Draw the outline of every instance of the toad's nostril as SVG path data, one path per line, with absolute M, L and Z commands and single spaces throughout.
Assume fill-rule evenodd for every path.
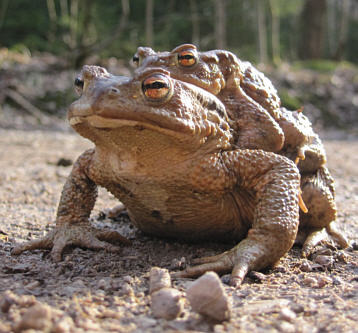
M 84 85 L 84 81 L 82 79 L 78 78 L 76 78 L 74 82 L 74 84 L 76 87 L 83 88 Z

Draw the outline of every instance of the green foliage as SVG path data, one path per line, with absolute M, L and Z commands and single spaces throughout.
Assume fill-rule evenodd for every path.
M 294 63 L 294 68 L 297 69 L 309 69 L 323 73 L 330 73 L 334 71 L 340 63 L 336 61 L 327 60 L 323 59 L 314 59 L 312 60 L 298 61 Z
M 290 110 L 296 110 L 302 107 L 302 102 L 299 98 L 295 96 L 286 89 L 282 88 L 280 89 L 279 90 L 279 95 L 281 100 L 281 104 L 284 108 L 285 107 Z

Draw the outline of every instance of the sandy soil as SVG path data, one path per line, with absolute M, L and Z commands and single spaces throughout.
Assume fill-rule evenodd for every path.
M 149 237 L 132 227 L 125 213 L 117 222 L 106 218 L 103 210 L 115 206 L 117 201 L 102 189 L 91 220 L 94 224 L 101 227 L 108 227 L 119 231 L 133 241 L 133 246 L 125 247 L 120 255 L 75 248 L 66 251 L 63 262 L 52 263 L 47 251 L 28 252 L 16 257 L 9 254 L 14 243 L 40 237 L 54 226 L 54 217 L 62 186 L 72 166 L 62 166 L 63 159 L 74 161 L 79 154 L 92 144 L 74 134 L 57 132 L 0 130 L 0 332 L 20 332 L 31 328 L 38 332 L 157 332 L 187 330 L 205 332 L 264 332 L 269 331 L 292 332 L 357 332 L 358 304 L 358 167 L 358 140 L 325 140 L 331 171 L 336 180 L 339 211 L 338 224 L 353 244 L 351 248 L 340 251 L 329 245 L 320 246 L 310 260 L 300 259 L 299 248 L 294 248 L 282 259 L 277 267 L 264 273 L 254 273 L 247 277 L 241 287 L 236 290 L 225 284 L 225 288 L 233 305 L 232 320 L 217 324 L 193 312 L 186 301 L 184 313 L 178 318 L 170 321 L 154 318 L 150 306 L 148 272 L 153 265 L 175 270 L 182 268 L 194 257 L 216 254 L 230 248 L 233 244 L 188 244 Z M 184 294 L 190 279 L 174 280 L 174 286 Z M 227 283 L 227 275 L 221 279 Z

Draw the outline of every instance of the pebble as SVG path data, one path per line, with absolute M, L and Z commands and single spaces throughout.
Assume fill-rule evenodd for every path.
M 340 262 L 344 263 L 348 263 L 349 262 L 349 258 L 344 252 L 340 252 L 337 254 L 337 258 Z
M 311 287 L 313 287 L 317 285 L 317 279 L 316 279 L 313 277 L 307 277 L 302 281 L 304 285 Z
M 326 276 L 321 276 L 317 277 L 317 286 L 318 288 L 322 288 L 327 285 L 333 283 L 333 281 L 330 277 Z
M 51 332 L 56 333 L 69 333 L 74 332 L 74 323 L 71 317 L 67 316 L 66 316 L 57 321 L 54 325 Z
M 323 266 L 324 267 L 332 267 L 334 263 L 334 259 L 330 256 L 324 255 L 318 255 L 315 259 L 314 261 L 318 264 Z
M 35 289 L 40 286 L 40 282 L 36 280 L 34 281 L 33 281 L 29 283 L 26 285 L 26 289 L 32 290 Z
M 28 307 L 34 305 L 36 302 L 36 298 L 33 296 L 27 295 L 19 296 L 8 290 L 4 292 L 4 293 L 0 299 L 0 308 L 2 312 L 7 313 L 12 305 L 14 304 L 18 305 L 22 307 Z
M 176 258 L 172 260 L 170 267 L 172 269 L 185 269 L 186 267 L 186 261 L 185 257 L 182 257 L 180 260 L 176 259 Z
M 151 298 L 151 308 L 154 316 L 158 318 L 163 318 L 169 320 L 175 319 L 177 317 L 183 312 L 184 304 L 184 300 L 180 292 L 173 288 L 163 288 L 159 290 L 152 293 Z
M 134 294 L 133 288 L 127 283 L 124 283 L 119 292 L 120 295 L 123 296 L 133 296 Z
M 150 273 L 149 292 L 150 294 L 163 288 L 170 288 L 171 286 L 171 280 L 170 275 L 167 269 L 163 269 L 158 267 L 152 267 Z
M 310 272 L 314 269 L 312 269 L 312 265 L 306 260 L 305 261 L 304 260 L 300 266 L 300 270 L 303 272 Z
M 39 303 L 29 308 L 24 314 L 15 329 L 16 332 L 20 332 L 32 329 L 42 331 L 51 331 L 52 321 L 51 323 L 52 312 L 51 308 L 47 305 Z
M 186 292 L 193 311 L 197 312 L 203 315 L 208 316 L 216 320 L 221 321 L 228 320 L 231 315 L 231 310 L 229 300 L 219 277 L 215 272 L 208 272 L 193 282 Z
M 291 322 L 297 317 L 295 312 L 290 309 L 286 307 L 282 308 L 279 314 L 279 318 L 288 322 Z

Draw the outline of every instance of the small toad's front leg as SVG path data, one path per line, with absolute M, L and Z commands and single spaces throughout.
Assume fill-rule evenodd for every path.
M 240 285 L 246 274 L 252 270 L 259 270 L 274 265 L 293 245 L 297 232 L 299 220 L 298 198 L 300 189 L 300 175 L 294 163 L 286 158 L 272 153 L 268 153 L 261 151 L 238 150 L 230 152 L 226 152 L 222 154 L 223 165 L 229 174 L 235 188 L 244 189 L 256 195 L 254 216 L 251 226 L 245 239 L 232 249 L 222 254 L 212 257 L 197 259 L 196 262 L 199 266 L 190 267 L 173 275 L 177 277 L 191 277 L 198 276 L 209 270 L 213 270 L 219 273 L 231 272 L 231 281 L 233 285 Z M 238 203 L 238 207 L 243 206 Z
M 19 254 L 26 250 L 39 249 L 51 249 L 51 255 L 54 261 L 60 261 L 63 251 L 66 247 L 71 245 L 94 249 L 103 249 L 112 252 L 118 252 L 120 248 L 105 242 L 118 242 L 129 243 L 129 241 L 118 233 L 114 231 L 108 231 L 96 229 L 90 225 L 88 220 L 95 203 L 97 195 L 97 186 L 88 176 L 88 170 L 92 160 L 94 150 L 88 150 L 80 156 L 74 165 L 71 173 L 64 186 L 61 197 L 57 213 L 56 226 L 54 230 L 50 232 L 43 238 L 18 245 L 13 249 L 12 254 Z

